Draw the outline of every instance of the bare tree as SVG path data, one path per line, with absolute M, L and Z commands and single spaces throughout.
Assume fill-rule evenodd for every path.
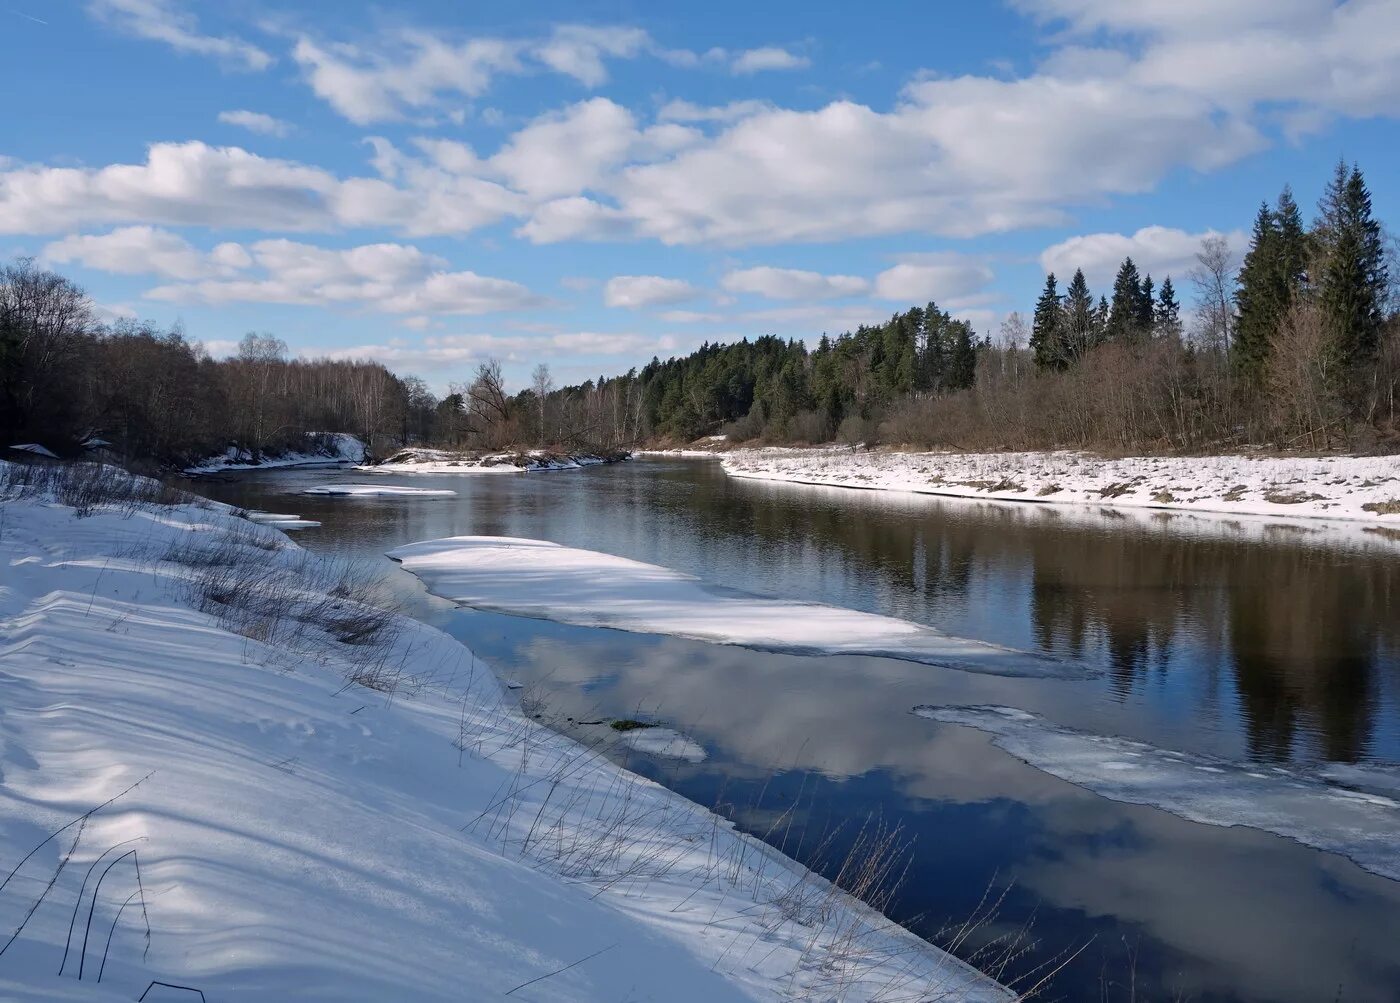
M 1224 236 L 1212 235 L 1203 239 L 1196 257 L 1198 264 L 1188 274 L 1196 290 L 1196 302 L 1198 310 L 1197 329 L 1206 345 L 1228 357 L 1233 331 L 1235 278 L 1237 270 L 1234 254 Z
M 534 396 L 538 414 L 538 426 L 537 445 L 545 446 L 549 437 L 547 411 L 549 407 L 549 399 L 554 390 L 554 383 L 548 365 L 540 362 L 535 368 L 532 374 L 531 390 Z
M 500 361 L 492 358 L 480 364 L 467 391 L 466 405 L 473 433 L 487 448 L 497 448 L 506 444 L 510 438 L 509 421 L 510 417 L 509 399 L 505 391 Z

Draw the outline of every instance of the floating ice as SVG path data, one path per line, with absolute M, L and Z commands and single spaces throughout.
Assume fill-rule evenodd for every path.
M 1241 825 L 1288 837 L 1311 847 L 1346 856 L 1367 871 L 1400 881 L 1400 802 L 1382 792 L 1400 793 L 1400 771 L 1382 766 L 1327 766 L 1314 771 L 1233 762 L 1164 749 L 1120 737 L 1102 736 L 1061 727 L 1025 711 L 999 706 L 918 706 L 913 713 L 940 722 L 969 726 L 994 735 L 993 744 L 1032 766 L 1112 800 L 1157 807 L 1195 822 L 1223 826 Z
M 661 727 L 632 728 L 621 733 L 619 737 L 624 744 L 637 751 L 660 757 L 680 759 L 694 763 L 701 763 L 708 757 L 704 747 L 692 739 L 672 729 Z
M 425 497 L 454 497 L 458 492 L 448 489 L 430 489 L 407 486 L 360 484 L 355 483 L 339 484 L 332 483 L 313 486 L 303 489 L 299 493 L 305 495 L 348 497 L 383 497 L 402 496 Z
M 574 624 L 671 635 L 718 643 L 803 654 L 884 656 L 970 671 L 1010 676 L 1071 677 L 1085 674 L 1083 667 L 1044 656 L 944 634 L 930 627 L 886 616 L 794 600 L 775 599 L 725 592 L 680 572 L 611 555 L 565 547 L 545 541 L 499 537 L 458 537 L 412 544 L 392 550 L 388 555 L 422 578 L 431 592 L 468 606 Z

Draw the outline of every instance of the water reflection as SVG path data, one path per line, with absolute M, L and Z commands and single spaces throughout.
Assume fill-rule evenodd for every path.
M 251 478 L 212 489 L 229 500 L 308 515 L 326 524 L 299 537 L 308 546 L 371 556 L 415 539 L 470 533 L 539 537 L 679 568 L 726 585 L 905 616 L 966 636 L 1084 658 L 1104 669 L 1100 679 L 1063 682 L 988 677 L 883 659 L 805 658 L 462 611 L 427 598 L 411 578 L 397 579 L 418 612 L 451 630 L 507 674 L 532 684 L 559 719 L 656 715 L 704 742 L 713 758 L 702 766 L 637 759 L 634 767 L 761 830 L 794 803 L 795 841 L 873 812 L 905 826 L 917 846 L 900 916 L 927 936 L 975 909 L 989 883 L 1011 886 L 998 914 L 968 946 L 1034 919 L 1026 967 L 1084 948 L 1056 983 L 1058 999 L 1111 999 L 1159 999 L 1311 1001 L 1395 999 L 1400 992 L 1400 957 L 1390 931 L 1400 924 L 1400 886 L 1276 836 L 1188 823 L 1160 811 L 1110 802 L 1021 764 L 974 733 L 908 714 L 919 703 L 999 703 L 1023 707 L 1067 726 L 1229 757 L 1274 760 L 1400 758 L 1400 608 L 1396 601 L 1400 545 L 1361 533 L 1325 539 L 1308 531 L 1208 519 L 993 505 L 729 481 L 712 464 L 664 462 L 557 475 L 401 479 L 423 487 L 455 487 L 459 499 L 351 501 L 278 497 L 294 485 L 327 479 L 326 473 Z

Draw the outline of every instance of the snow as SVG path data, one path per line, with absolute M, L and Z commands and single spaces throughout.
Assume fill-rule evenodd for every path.
M 154 980 L 194 987 L 223 1003 L 260 1000 L 422 1001 L 499 998 L 536 979 L 511 998 L 559 1001 L 853 999 L 939 995 L 970 1000 L 1006 1000 L 1013 996 L 703 809 L 528 719 L 473 654 L 437 629 L 403 617 L 374 645 L 336 642 L 330 621 L 309 620 L 296 629 L 193 608 L 204 575 L 221 562 L 300 582 L 288 612 L 334 597 L 313 558 L 280 533 L 216 504 L 100 509 L 82 520 L 50 497 L 0 498 L 0 685 L 0 882 L 0 931 L 23 930 L 0 960 L 0 999 L 89 1001 L 133 1000 Z M 79 897 L 94 913 L 92 945 L 75 934 L 66 965 L 62 958 Z M 346 680 L 351 669 L 399 679 L 393 692 L 374 691 Z M 117 861 L 97 894 L 98 860 Z M 101 985 L 93 974 L 114 928 Z
M 701 763 L 708 757 L 704 747 L 692 739 L 672 729 L 656 726 L 648 726 L 624 731 L 619 734 L 620 741 L 632 749 L 659 757 L 680 759 L 694 763 Z
M 1040 655 L 950 636 L 924 625 L 885 616 L 795 600 L 773 599 L 720 590 L 684 573 L 623 558 L 537 540 L 482 536 L 464 536 L 404 545 L 387 555 L 421 578 L 432 593 L 468 606 L 574 624 L 679 636 L 717 643 L 804 654 L 882 656 L 995 675 L 1076 678 L 1088 671 L 1083 667 Z
M 305 468 L 362 464 L 367 458 L 367 448 L 360 439 L 347 433 L 311 433 L 307 436 L 317 441 L 318 445 L 308 450 L 288 452 L 275 457 L 263 457 L 257 461 L 249 451 L 232 445 L 222 454 L 186 468 L 184 473 L 198 475 L 231 470 Z
M 26 452 L 46 458 L 57 459 L 57 455 L 42 445 L 35 443 L 14 444 L 10 448 L 14 450 Z
M 330 483 L 303 488 L 299 493 L 305 495 L 358 497 L 392 497 L 396 496 L 419 497 L 455 497 L 458 492 L 448 489 L 427 489 L 408 486 L 343 483 Z
M 500 474 L 579 469 L 610 462 L 607 458 L 592 454 L 559 454 L 541 450 L 479 454 L 419 447 L 405 449 L 377 464 L 358 466 L 358 470 L 375 473 L 452 474 Z
M 997 706 L 920 706 L 913 713 L 940 722 L 968 726 L 994 735 L 993 744 L 1032 766 L 1112 800 L 1157 807 L 1195 822 L 1220 826 L 1239 825 L 1274 833 L 1321 850 L 1346 856 L 1365 870 L 1400 881 L 1400 766 L 1326 766 L 1313 770 L 1228 761 L 1164 749 L 1125 738 L 1097 735 L 1061 727 L 1027 711 Z
M 1267 457 L 1263 456 L 1135 457 L 1109 459 L 1078 452 L 971 453 L 857 452 L 842 448 L 776 449 L 740 450 L 723 455 L 723 469 L 734 477 L 1010 501 L 1120 508 L 1177 509 L 1256 516 L 1358 520 L 1400 527 L 1400 456 Z
M 321 526 L 320 521 L 304 519 L 295 514 L 273 513 L 256 510 L 252 510 L 245 513 L 246 518 L 253 522 L 285 530 L 289 529 L 312 528 Z

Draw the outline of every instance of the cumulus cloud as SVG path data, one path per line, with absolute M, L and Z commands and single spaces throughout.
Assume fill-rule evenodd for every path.
M 263 135 L 282 137 L 289 135 L 293 128 L 290 123 L 267 114 L 244 110 L 231 110 L 218 113 L 218 122 L 239 127 Z
M 781 47 L 767 46 L 743 51 L 734 56 L 730 65 L 731 71 L 737 75 L 746 75 L 764 71 L 798 69 L 810 66 L 810 61 L 807 57 L 795 54 Z
M 1132 257 L 1140 273 L 1151 273 L 1159 281 L 1170 274 L 1179 288 L 1189 272 L 1197 265 L 1196 255 L 1206 237 L 1224 236 L 1238 254 L 1247 244 L 1247 236 L 1238 230 L 1224 235 L 1212 230 L 1196 233 L 1155 225 L 1142 228 L 1132 234 L 1096 233 L 1071 237 L 1043 250 L 1039 259 L 1043 269 L 1065 280 L 1080 268 L 1092 286 L 1103 286 L 1111 283 L 1119 266 L 1126 257 Z
M 870 283 L 864 278 L 848 275 L 828 275 L 810 271 L 762 266 L 727 272 L 720 280 L 721 287 L 728 292 L 754 294 L 773 299 L 829 299 L 863 294 L 870 289 Z
M 930 301 L 961 303 L 988 287 L 995 277 L 992 269 L 985 264 L 949 257 L 944 260 L 918 260 L 900 263 L 880 273 L 874 282 L 874 292 L 878 298 L 908 303 Z
M 604 301 L 607 306 L 633 309 L 652 306 L 674 304 L 695 298 L 700 291 L 684 280 L 646 275 L 621 275 L 609 279 L 604 288 Z
M 180 9 L 175 0 L 91 0 L 89 9 L 95 17 L 124 33 L 145 39 L 162 42 L 179 52 L 212 57 L 231 67 L 252 70 L 263 70 L 273 62 L 273 57 L 260 48 L 237 37 L 209 35 L 201 32 L 195 16 Z
M 334 250 L 284 239 L 261 240 L 248 245 L 225 242 L 204 253 L 176 233 L 147 226 L 132 226 L 97 235 L 74 235 L 47 245 L 44 258 L 57 262 L 78 262 L 92 268 L 123 274 L 148 274 L 173 281 L 148 291 L 148 299 L 215 304 L 240 302 L 359 307 L 379 312 L 420 316 L 485 313 L 535 307 L 545 302 L 522 284 L 469 271 L 450 271 L 445 260 L 408 245 L 383 243 Z

